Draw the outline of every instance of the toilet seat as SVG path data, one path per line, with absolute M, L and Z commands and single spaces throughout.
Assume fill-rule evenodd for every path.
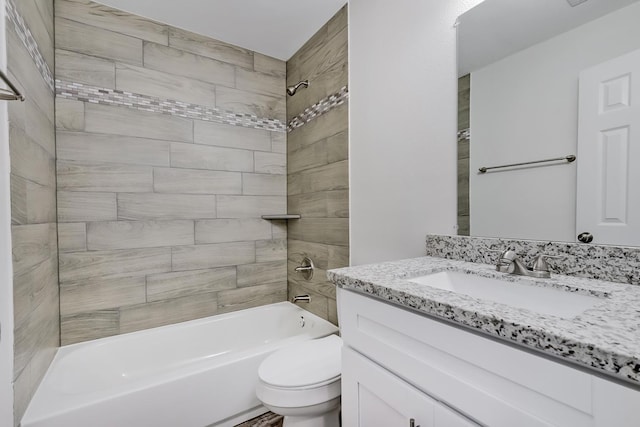
M 267 406 L 287 408 L 312 406 L 328 402 L 339 397 L 341 393 L 341 356 L 342 340 L 338 336 L 332 335 L 327 337 L 293 345 L 275 352 L 264 360 L 258 371 L 259 381 L 256 391 L 258 398 Z

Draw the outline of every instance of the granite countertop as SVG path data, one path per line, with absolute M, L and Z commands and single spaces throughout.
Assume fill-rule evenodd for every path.
M 337 269 L 328 271 L 328 278 L 339 287 L 362 292 L 410 309 L 457 323 L 508 341 L 527 346 L 565 360 L 602 371 L 617 378 L 640 386 L 640 286 L 551 274 L 551 279 L 537 279 L 500 273 L 491 265 L 429 257 Z M 571 292 L 598 297 L 602 302 L 572 318 L 562 318 L 477 298 L 408 281 L 408 279 L 441 271 L 453 271 L 538 286 L 552 287 Z

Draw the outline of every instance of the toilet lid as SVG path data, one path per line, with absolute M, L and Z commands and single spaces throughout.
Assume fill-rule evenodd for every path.
M 323 383 L 340 377 L 341 371 L 341 357 L 342 339 L 334 334 L 324 338 L 312 340 L 289 346 L 275 352 L 264 360 L 260 366 L 258 372 L 260 379 L 266 383 L 279 387 L 288 387 L 292 388 L 308 386 Z

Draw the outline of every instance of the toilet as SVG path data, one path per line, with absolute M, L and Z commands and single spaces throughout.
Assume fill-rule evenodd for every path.
M 273 412 L 284 416 L 284 427 L 338 427 L 340 423 L 339 419 L 341 387 L 341 357 L 342 339 L 334 334 L 324 338 L 307 341 L 289 346 L 273 353 L 264 360 L 258 370 L 259 381 L 256 390 L 256 395 L 263 405 Z

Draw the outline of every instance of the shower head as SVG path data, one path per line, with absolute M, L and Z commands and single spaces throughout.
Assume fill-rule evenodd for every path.
M 294 85 L 287 87 L 286 91 L 289 96 L 292 96 L 297 92 L 298 88 L 302 86 L 307 87 L 309 86 L 309 81 L 307 80 L 303 80 L 305 81 L 301 81 Z

